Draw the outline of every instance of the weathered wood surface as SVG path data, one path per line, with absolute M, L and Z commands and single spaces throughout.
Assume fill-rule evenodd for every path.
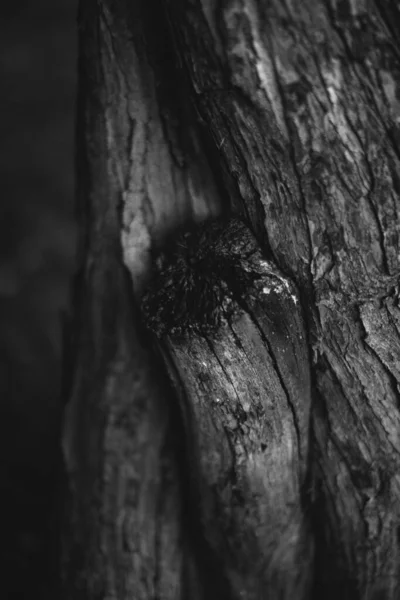
M 185 431 L 185 450 L 191 499 L 214 560 L 229 581 L 231 598 L 254 600 L 261 598 L 310 598 L 313 569 L 313 537 L 306 513 L 306 477 L 309 454 L 308 439 L 311 399 L 310 375 L 307 340 L 296 290 L 262 254 L 252 234 L 239 220 L 218 220 L 180 237 L 161 260 L 143 304 L 149 327 L 153 328 L 159 337 L 171 380 L 177 393 Z
M 399 246 L 399 7 L 397 2 L 251 1 L 202 2 L 198 0 L 117 2 L 82 0 L 80 18 L 81 64 L 78 136 L 79 157 L 78 198 L 84 217 L 83 263 L 77 307 L 77 354 L 66 431 L 67 465 L 74 483 L 73 530 L 81 539 L 82 598 L 237 598 L 265 598 L 255 580 L 269 586 L 276 574 L 276 597 L 299 597 L 290 589 L 303 567 L 295 562 L 296 552 L 304 561 L 304 578 L 313 562 L 313 597 L 396 600 L 400 595 L 400 545 L 399 310 L 398 306 Z M 292 290 L 297 303 L 282 290 L 255 299 L 255 322 L 243 307 L 232 328 L 224 324 L 208 346 L 201 335 L 181 337 L 171 331 L 164 341 L 165 361 L 176 392 L 168 391 L 171 382 L 155 383 L 165 367 L 141 329 L 135 305 L 148 279 L 153 251 L 169 245 L 180 225 L 219 213 L 223 209 L 240 215 L 253 231 L 264 259 Z M 172 442 L 169 461 L 174 483 L 163 495 L 171 508 L 155 520 L 154 498 L 163 488 L 161 456 L 162 440 L 172 426 L 184 428 L 185 461 Z M 292 514 L 303 532 L 289 541 L 281 562 L 272 559 L 276 534 Z M 237 465 L 242 444 L 247 461 L 237 472 L 237 488 L 254 512 L 249 516 L 236 500 L 228 465 L 231 457 Z M 165 562 L 151 532 L 169 522 L 172 549 Z M 242 406 L 249 394 L 247 385 L 265 391 L 264 401 L 251 397 L 248 433 L 241 431 Z M 139 474 L 134 494 L 120 494 L 133 462 Z M 112 415 L 123 408 L 135 424 L 122 434 Z M 121 526 L 129 541 L 123 546 L 98 544 L 99 539 L 120 539 Z M 263 435 L 280 450 L 276 455 L 260 452 Z M 171 572 L 172 588 L 158 583 L 159 569 Z M 257 527 L 259 538 L 240 535 L 229 523 L 249 532 Z M 131 274 L 134 296 L 121 269 L 123 261 Z M 141 552 L 139 524 L 145 526 L 146 552 Z M 220 473 L 210 466 L 213 448 L 218 454 Z M 234 395 L 230 377 L 246 380 Z M 190 553 L 177 541 L 183 527 Z M 284 341 L 279 326 L 294 324 Z M 255 470 L 269 466 L 264 478 L 256 479 Z M 302 497 L 312 483 L 306 512 Z M 256 420 L 257 409 L 266 413 L 265 422 Z M 293 568 L 284 580 L 285 559 Z M 277 477 L 277 464 L 283 464 L 283 479 Z M 214 566 L 211 585 L 204 574 Z M 71 570 L 70 591 L 78 584 Z M 309 545 L 301 554 L 302 534 Z M 259 444 L 251 464 L 252 444 Z M 270 548 L 260 541 L 271 535 Z M 270 509 L 275 520 L 265 525 Z M 133 520 L 120 518 L 126 509 Z M 179 512 L 181 504 L 188 528 Z

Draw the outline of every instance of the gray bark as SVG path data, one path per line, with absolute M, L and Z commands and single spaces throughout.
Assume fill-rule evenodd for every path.
M 64 541 L 64 586 L 66 598 L 209 599 L 319 598 L 396 599 L 400 596 L 400 441 L 399 416 L 400 314 L 398 306 L 400 157 L 399 48 L 400 16 L 397 2 L 307 0 L 303 2 L 137 0 L 132 3 L 82 0 L 80 11 L 80 90 L 78 104 L 78 202 L 82 225 L 82 267 L 76 283 L 74 339 L 70 398 L 66 409 L 64 449 L 70 492 Z

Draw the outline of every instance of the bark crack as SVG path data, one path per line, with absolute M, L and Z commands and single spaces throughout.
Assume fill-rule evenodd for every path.
M 296 434 L 299 457 L 301 462 L 307 458 L 302 456 L 301 431 L 296 409 L 285 383 L 284 378 L 279 368 L 277 360 L 270 343 L 258 322 L 252 310 L 246 305 L 245 310 L 250 317 L 267 349 L 270 356 L 275 371 L 286 398 L 289 409 L 291 413 Z

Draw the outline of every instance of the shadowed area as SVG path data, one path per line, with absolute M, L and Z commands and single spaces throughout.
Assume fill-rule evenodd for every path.
M 69 278 L 73 270 L 76 234 L 73 218 L 73 154 L 76 47 L 75 16 L 77 3 L 73 0 L 11 2 L 3 9 L 0 30 L 0 67 L 2 82 L 0 97 L 0 137 L 2 196 L 0 211 L 0 491 L 4 506 L 0 514 L 1 562 L 8 579 L 2 587 L 1 598 L 54 597 L 53 579 L 55 574 L 55 508 L 60 402 L 61 339 L 60 316 L 67 306 Z

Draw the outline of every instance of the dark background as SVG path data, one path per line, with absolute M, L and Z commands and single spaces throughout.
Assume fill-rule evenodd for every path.
M 1 202 L 0 207 L 0 496 L 0 563 L 5 570 L 5 577 L 0 585 L 0 597 L 5 598 L 51 598 L 54 572 L 56 511 L 55 504 L 58 458 L 58 426 L 60 417 L 61 311 L 67 308 L 69 282 L 74 269 L 75 246 L 73 149 L 74 131 L 74 106 L 76 90 L 76 2 L 72 0 L 11 1 L 2 11 L 0 27 L 0 157 Z

